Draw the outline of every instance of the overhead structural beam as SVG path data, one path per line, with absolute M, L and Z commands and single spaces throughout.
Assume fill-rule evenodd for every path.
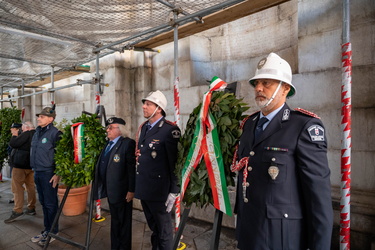
M 180 23 L 179 30 L 179 39 L 190 36 L 221 25 L 231 22 L 244 17 L 261 11 L 281 4 L 291 0 L 248 0 L 228 8 L 222 10 L 204 17 L 204 24 L 194 23 L 189 23 L 182 26 Z M 171 29 L 170 31 L 151 38 L 142 42 L 137 43 L 134 47 L 150 48 L 154 48 L 168 43 L 173 42 L 174 33 Z
M 193 14 L 185 16 L 181 18 L 174 20 L 173 23 L 165 24 L 149 29 L 132 36 L 126 38 L 94 49 L 93 52 L 95 53 L 113 46 L 118 45 L 123 43 L 154 32 L 161 30 L 170 28 L 172 26 L 171 30 L 175 24 L 179 24 L 180 25 L 190 21 L 196 17 L 202 17 L 210 14 L 216 11 L 236 4 L 244 1 L 246 0 L 230 0 L 225 2 L 224 2 L 203 10 L 197 12 Z M 143 47 L 141 46 L 136 46 L 139 47 Z
M 17 99 L 32 96 L 45 93 L 49 93 L 54 92 L 58 90 L 64 89 L 77 86 L 81 86 L 84 84 L 92 84 L 92 82 L 88 81 L 79 81 L 78 79 L 76 83 L 75 83 L 62 86 L 54 88 L 51 88 L 44 90 L 28 94 L 25 94 L 20 96 L 10 97 L 6 99 L 1 99 L 0 102 L 5 102 L 15 99 Z M 2 92 L 3 91 L 3 87 L 1 87 Z
M 45 30 L 40 29 L 30 26 L 22 25 L 18 23 L 14 23 L 4 20 L 0 20 L 0 23 L 3 24 L 10 26 L 19 28 L 20 29 L 15 29 L 7 28 L 3 27 L 0 31 L 26 36 L 32 37 L 36 39 L 48 41 L 49 38 L 53 43 L 58 43 L 65 42 L 70 44 L 70 42 L 68 41 L 74 42 L 78 42 L 86 44 L 93 46 L 95 46 L 95 43 L 88 41 L 75 38 L 67 36 L 57 34 L 49 32 Z M 29 30 L 36 31 L 34 32 L 26 32 L 25 30 L 31 31 Z
M 15 29 L 7 27 L 4 27 L 0 26 L 0 32 L 24 36 L 24 37 L 28 37 L 49 42 L 57 44 L 67 45 L 71 45 L 73 41 L 74 42 L 77 42 L 90 45 L 92 46 L 96 46 L 98 44 L 85 40 L 79 39 L 72 37 L 61 35 L 49 32 L 45 30 L 40 29 L 33 27 L 18 24 L 3 20 L 0 20 L 0 23 L 12 26 L 18 27 L 21 29 Z M 107 48 L 115 51 L 119 51 L 119 49 L 110 47 L 107 47 Z M 36 32 L 34 32 L 24 31 L 26 30 L 32 30 Z
M 3 58 L 15 60 L 26 62 L 38 64 L 43 65 L 52 65 L 49 63 L 39 61 L 31 60 L 24 58 L 18 57 L 2 54 L 0 54 L 0 58 Z
M 162 0 L 156 0 L 156 1 L 165 5 L 172 9 L 172 10 L 176 10 L 176 9 L 180 7 L 178 7 L 168 2 L 166 2 Z M 190 14 L 185 11 L 181 8 L 179 9 L 179 13 L 180 13 L 186 16 Z M 202 23 L 203 22 L 201 18 L 195 17 L 193 19 L 198 22 Z

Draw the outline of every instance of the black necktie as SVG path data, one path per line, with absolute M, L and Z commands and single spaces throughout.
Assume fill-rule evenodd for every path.
M 112 145 L 114 142 L 112 141 L 110 141 L 107 146 L 105 150 L 104 155 L 107 155 L 110 150 Z
M 147 133 L 151 128 L 151 126 L 148 122 L 146 125 L 145 133 Z
M 255 130 L 255 140 L 257 140 L 260 136 L 263 131 L 263 125 L 269 120 L 265 117 L 262 117 L 258 122 L 258 123 Z

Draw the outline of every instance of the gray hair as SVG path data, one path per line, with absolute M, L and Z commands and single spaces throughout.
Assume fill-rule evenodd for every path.
M 125 137 L 126 135 L 126 130 L 125 125 L 120 124 L 116 124 L 119 126 L 119 130 L 120 130 L 122 136 Z
M 22 124 L 25 125 L 27 128 L 31 129 L 35 129 L 35 126 L 29 121 L 25 122 Z

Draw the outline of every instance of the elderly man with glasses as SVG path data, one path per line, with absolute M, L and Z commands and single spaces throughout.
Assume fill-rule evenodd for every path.
M 106 127 L 108 142 L 101 154 L 97 163 L 94 184 L 94 200 L 107 197 L 111 216 L 111 249 L 131 249 L 132 207 L 135 188 L 135 141 L 125 136 L 125 121 L 117 117 L 111 117 L 106 122 Z

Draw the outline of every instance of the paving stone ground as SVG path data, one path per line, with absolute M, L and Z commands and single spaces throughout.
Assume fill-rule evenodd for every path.
M 8 178 L 3 178 L 3 182 L 0 182 L 0 250 L 12 250 L 43 249 L 36 243 L 31 243 L 30 238 L 38 234 L 43 227 L 43 218 L 41 206 L 37 201 L 36 216 L 25 215 L 10 224 L 5 224 L 4 220 L 10 216 L 14 204 L 7 203 L 13 196 L 11 189 L 11 182 Z M 186 249 L 195 250 L 209 249 L 212 232 L 212 224 L 205 222 L 189 218 L 184 230 L 182 242 L 186 244 Z M 60 221 L 60 228 L 59 235 L 63 237 L 84 245 L 87 229 L 88 211 L 81 215 L 68 217 L 61 214 Z M 134 209 L 133 214 L 132 249 L 136 250 L 151 249 L 150 239 L 151 233 L 147 225 L 142 211 Z M 105 250 L 110 249 L 110 221 L 111 217 L 108 211 L 102 209 L 102 214 L 107 220 L 93 223 L 91 231 L 91 241 L 89 249 L 96 250 Z M 222 227 L 219 244 L 219 249 L 228 250 L 236 250 L 236 244 L 234 230 Z M 57 250 L 80 249 L 58 240 L 54 240 L 47 249 Z

